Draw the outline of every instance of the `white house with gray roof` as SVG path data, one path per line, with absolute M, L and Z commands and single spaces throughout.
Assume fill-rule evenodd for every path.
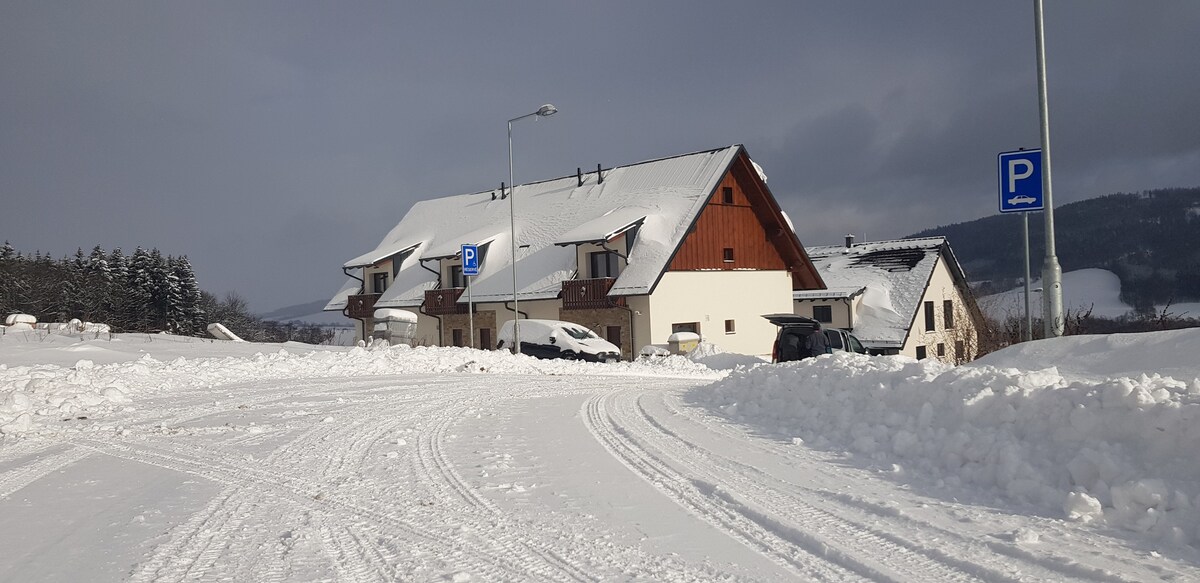
M 513 266 L 522 318 L 559 319 L 583 324 L 609 338 L 630 358 L 642 345 L 666 343 L 672 332 L 695 331 L 729 352 L 769 355 L 776 330 L 759 315 L 790 310 L 793 291 L 824 288 L 824 283 L 768 188 L 764 176 L 741 145 L 710 150 L 520 185 L 514 189 L 517 255 L 511 255 L 509 192 L 496 190 L 418 201 L 376 247 L 341 266 L 350 279 L 325 307 L 359 320 L 359 338 L 369 335 L 375 308 L 401 308 L 419 313 L 417 343 L 493 348 L 496 330 L 513 316 Z M 468 283 L 463 277 L 458 249 L 464 243 L 480 245 L 481 272 Z M 468 335 L 468 297 L 473 301 L 475 336 Z
M 978 336 L 983 320 L 962 270 L 945 237 L 855 243 L 850 235 L 845 246 L 808 247 L 808 254 L 827 285 L 825 290 L 795 290 L 793 313 L 814 318 L 831 326 L 851 330 L 873 354 L 901 354 L 920 359 L 930 357 L 953 363 L 967 362 L 976 358 L 979 345 Z

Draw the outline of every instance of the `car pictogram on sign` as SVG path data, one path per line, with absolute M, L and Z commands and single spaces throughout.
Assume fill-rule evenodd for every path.
M 1028 196 L 1023 195 L 1019 195 L 1008 199 L 1008 203 L 1011 205 L 1028 204 L 1033 204 L 1037 202 L 1035 198 Z

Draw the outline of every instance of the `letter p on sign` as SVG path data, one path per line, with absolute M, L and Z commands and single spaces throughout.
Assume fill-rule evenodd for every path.
M 1008 187 L 1007 192 L 1011 193 L 1015 193 L 1017 188 L 1016 184 L 1018 180 L 1026 179 L 1032 176 L 1034 171 L 1034 165 L 1029 159 L 1008 159 Z

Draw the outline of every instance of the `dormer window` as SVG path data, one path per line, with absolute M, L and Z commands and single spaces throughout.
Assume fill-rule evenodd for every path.
M 462 288 L 466 287 L 465 279 L 461 265 L 453 265 L 448 268 L 449 275 L 448 280 L 449 288 Z
M 615 278 L 619 275 L 618 258 L 617 253 L 610 251 L 604 251 L 589 253 L 589 274 L 591 278 Z

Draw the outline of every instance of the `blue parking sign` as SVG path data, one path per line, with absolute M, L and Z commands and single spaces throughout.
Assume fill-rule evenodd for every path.
M 479 273 L 479 268 L 478 245 L 461 244 L 461 248 L 462 268 L 464 276 L 477 276 Z
M 1040 149 L 1000 153 L 998 157 L 999 199 L 999 212 L 1005 213 L 1037 211 L 1044 210 L 1044 202 L 1042 184 L 1042 158 Z

